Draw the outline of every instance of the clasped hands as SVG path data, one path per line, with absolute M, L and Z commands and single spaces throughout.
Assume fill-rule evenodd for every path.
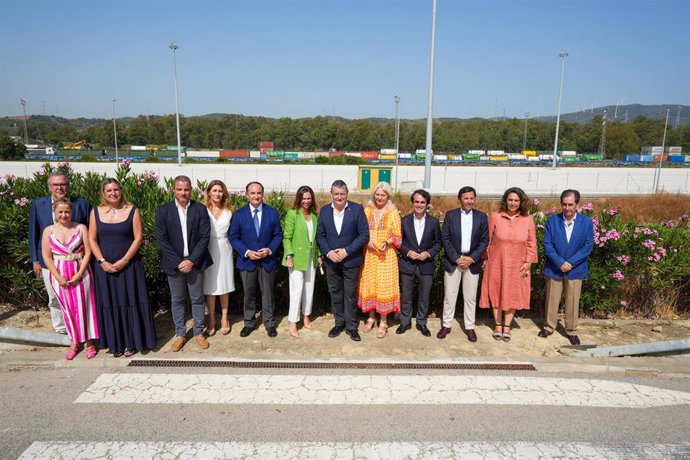
M 177 266 L 178 270 L 182 273 L 190 273 L 194 267 L 194 263 L 190 260 L 189 259 L 185 259 Z
M 462 270 L 465 270 L 469 268 L 474 262 L 474 261 L 471 257 L 467 256 L 460 256 L 456 261 L 457 266 Z
M 560 270 L 565 273 L 566 273 L 572 270 L 572 266 L 570 263 L 566 261 L 560 266 Z
M 347 256 L 348 255 L 344 248 L 339 248 L 337 249 L 331 250 L 327 255 L 328 259 L 335 263 L 341 263 Z
M 269 256 L 271 251 L 267 248 L 263 248 L 257 251 L 249 250 L 247 252 L 247 257 L 251 260 L 257 261 Z
M 428 251 L 424 251 L 420 253 L 417 252 L 412 250 L 408 250 L 407 257 L 410 259 L 420 261 L 424 261 L 430 258 L 430 255 Z

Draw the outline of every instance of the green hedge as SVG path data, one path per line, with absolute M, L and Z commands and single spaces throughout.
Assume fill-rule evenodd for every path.
M 580 211 L 591 216 L 595 224 L 595 247 L 590 260 L 590 278 L 583 284 L 582 309 L 592 316 L 603 317 L 621 310 L 645 317 L 669 317 L 690 310 L 690 216 L 684 215 L 674 220 L 651 224 L 644 224 L 620 218 L 620 208 L 608 204 L 598 211 L 590 204 L 583 204 Z M 34 276 L 29 262 L 28 239 L 28 218 L 31 199 L 47 195 L 46 176 L 54 169 L 65 172 L 70 177 L 71 195 L 83 197 L 95 205 L 99 202 L 100 184 L 106 175 L 88 172 L 82 175 L 73 171 L 68 163 L 62 163 L 53 168 L 47 163 L 29 179 L 5 176 L 0 182 L 0 249 L 6 257 L 0 268 L 0 300 L 19 306 L 40 306 L 46 303 L 43 281 Z M 141 247 L 152 303 L 165 309 L 169 304 L 169 293 L 166 279 L 160 268 L 160 254 L 155 239 L 154 223 L 156 208 L 172 199 L 171 186 L 172 178 L 165 178 L 165 187 L 159 187 L 159 179 L 153 171 L 135 175 L 125 160 L 118 166 L 115 176 L 122 184 L 127 198 L 140 208 L 144 227 L 144 242 Z M 542 250 L 543 224 L 556 210 L 539 210 L 539 200 L 533 200 L 531 212 L 536 220 L 540 262 L 533 266 L 532 289 L 532 310 L 537 316 L 543 311 L 544 283 L 541 273 L 544 255 Z M 286 270 L 282 266 L 276 277 L 276 303 L 280 311 L 287 309 L 289 295 Z M 442 308 L 443 288 L 439 254 L 430 306 L 439 314 Z M 317 276 L 315 299 L 315 312 L 330 310 L 325 277 Z M 282 221 L 288 208 L 283 192 L 271 192 L 265 199 L 278 210 Z M 231 307 L 236 313 L 242 304 L 242 286 L 236 273 L 236 292 L 231 295 Z M 245 196 L 241 193 L 230 196 L 235 210 L 247 203 Z M 198 181 L 193 191 L 193 199 L 198 200 L 207 183 Z

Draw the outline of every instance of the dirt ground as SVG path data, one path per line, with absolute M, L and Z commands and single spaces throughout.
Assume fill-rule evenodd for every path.
M 478 359 L 505 360 L 558 357 L 569 354 L 569 350 L 559 348 L 570 343 L 560 330 L 546 340 L 536 336 L 541 326 L 531 319 L 519 319 L 513 324 L 512 340 L 508 343 L 491 339 L 492 323 L 488 320 L 479 320 L 476 329 L 479 339 L 477 343 L 470 343 L 459 324 L 455 324 L 446 339 L 439 340 L 434 337 L 440 326 L 439 318 L 429 318 L 428 326 L 432 333 L 430 338 L 423 337 L 414 327 L 403 335 L 396 335 L 397 321 L 390 321 L 388 336 L 379 340 L 374 333 L 363 333 L 360 325 L 361 342 L 354 342 L 344 333 L 336 339 L 327 338 L 327 333 L 334 324 L 330 314 L 313 318 L 314 330 L 300 329 L 300 339 L 288 336 L 286 316 L 278 317 L 278 337 L 270 339 L 262 324 L 247 338 L 239 338 L 239 332 L 242 327 L 242 318 L 239 314 L 231 315 L 231 333 L 225 337 L 218 332 L 208 339 L 211 347 L 202 351 L 192 339 L 179 354 L 168 351 L 174 336 L 170 312 L 160 312 L 155 315 L 159 349 L 146 354 L 149 358 L 168 359 L 176 358 L 251 359 L 327 360 L 331 359 L 378 360 Z M 690 321 L 594 320 L 581 320 L 578 332 L 583 344 L 605 346 L 683 339 L 690 338 Z M 18 328 L 52 333 L 49 311 L 45 310 L 39 312 L 20 310 L 9 305 L 0 305 L 0 327 Z M 63 354 L 64 348 L 34 346 L 36 350 L 54 349 Z M 13 350 L 13 344 L 4 343 L 3 350 Z M 192 322 L 190 318 L 187 324 L 190 338 Z M 17 349 L 25 349 L 26 345 L 17 345 Z

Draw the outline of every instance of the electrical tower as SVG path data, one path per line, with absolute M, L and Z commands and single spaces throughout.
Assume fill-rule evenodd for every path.
M 606 148 L 605 150 L 606 142 L 606 128 L 607 114 L 607 110 L 605 107 L 604 110 L 602 121 L 602 131 L 598 152 L 605 160 L 606 154 Z
M 681 108 L 680 104 L 677 108 L 677 111 L 675 123 L 675 127 L 676 129 L 678 128 L 680 124 L 680 118 Z

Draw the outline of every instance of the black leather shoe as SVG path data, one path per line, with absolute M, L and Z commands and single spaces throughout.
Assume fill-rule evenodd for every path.
M 416 329 L 420 331 L 422 335 L 426 337 L 430 337 L 431 336 L 431 332 L 430 331 L 426 325 L 418 325 L 420 324 L 416 325 Z
M 253 328 L 245 326 L 241 331 L 240 333 L 240 337 L 246 337 L 250 335 L 253 330 Z
M 543 329 L 538 333 L 538 337 L 545 338 L 546 338 L 553 334 L 553 333 L 554 332 Z
M 267 327 L 267 335 L 272 338 L 276 337 L 278 335 L 277 331 L 275 327 Z
M 407 330 L 411 329 L 411 325 L 410 324 L 404 325 L 401 324 L 396 330 L 396 334 L 404 334 Z
M 335 326 L 329 331 L 328 336 L 329 338 L 333 338 L 337 337 L 343 332 L 344 328 L 343 326 Z
M 351 340 L 359 342 L 360 340 L 361 342 L 361 338 L 358 332 L 358 330 L 354 329 L 356 330 L 348 330 L 347 329 L 346 334 L 350 336 Z
M 471 342 L 477 342 L 477 337 L 476 332 L 472 329 L 466 331 L 468 339 Z
M 571 345 L 577 346 L 581 344 L 581 342 L 578 336 L 576 335 L 568 335 L 568 339 L 569 339 Z

